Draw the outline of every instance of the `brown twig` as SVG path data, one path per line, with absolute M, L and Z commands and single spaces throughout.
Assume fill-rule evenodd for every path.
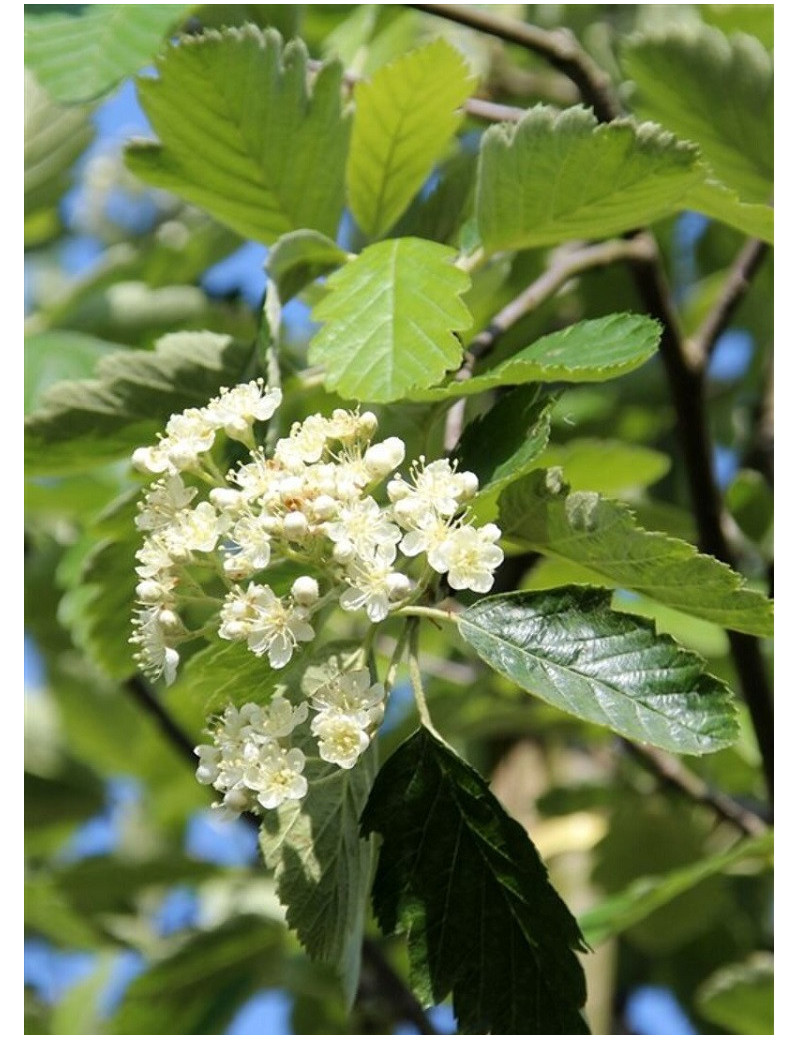
M 721 334 L 727 327 L 737 307 L 750 286 L 752 280 L 768 253 L 768 245 L 759 239 L 751 239 L 746 242 L 737 256 L 728 273 L 725 283 L 715 304 L 689 345 L 689 355 L 696 364 L 707 364 L 711 357 Z
M 660 781 L 693 801 L 708 807 L 722 820 L 735 826 L 744 834 L 750 836 L 759 836 L 768 829 L 768 824 L 755 813 L 741 805 L 731 797 L 714 789 L 675 758 L 667 753 L 651 747 L 623 741 L 625 750 Z
M 576 86 L 582 98 L 593 108 L 598 119 L 607 122 L 624 113 L 612 91 L 609 77 L 578 44 L 572 33 L 564 29 L 546 30 L 485 11 L 458 4 L 408 4 L 404 6 L 493 35 L 510 43 L 518 45 L 547 59 L 550 64 L 568 77 Z

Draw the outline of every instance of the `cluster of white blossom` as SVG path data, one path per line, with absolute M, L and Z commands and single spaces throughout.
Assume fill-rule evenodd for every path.
M 396 472 L 405 457 L 405 445 L 397 436 L 372 444 L 378 421 L 372 413 L 336 409 L 330 417 L 315 414 L 295 424 L 269 455 L 256 443 L 255 424 L 271 419 L 281 402 L 281 392 L 256 380 L 222 391 L 204 407 L 172 415 L 158 441 L 133 453 L 134 466 L 155 478 L 142 499 L 136 523 L 145 538 L 136 555 L 139 582 L 132 640 L 140 667 L 153 678 L 175 679 L 181 642 L 216 632 L 224 640 L 240 641 L 278 670 L 289 662 L 299 645 L 314 639 L 314 615 L 336 600 L 345 611 L 362 612 L 375 624 L 422 592 L 435 573 L 446 575 L 451 588 L 487 592 L 503 555 L 496 543 L 501 533 L 495 525 L 473 526 L 466 509 L 479 488 L 477 478 L 447 460 L 416 460 L 406 480 Z M 313 725 L 327 747 L 363 744 L 364 727 L 354 721 L 372 709 L 365 705 L 350 713 L 321 709 Z M 224 474 L 218 469 L 214 451 L 220 434 L 247 446 L 248 458 Z M 293 567 L 297 577 L 282 596 L 267 582 L 268 570 L 278 563 Z M 424 554 L 430 569 L 423 574 L 409 560 Z M 379 486 L 391 474 L 382 505 Z
M 199 760 L 196 776 L 201 783 L 213 786 L 223 797 L 214 805 L 228 818 L 243 812 L 277 808 L 285 802 L 301 800 L 307 792 L 308 782 L 303 775 L 306 759 L 300 748 L 290 746 L 289 738 L 294 730 L 308 718 L 309 708 L 315 713 L 309 730 L 317 740 L 319 759 L 350 770 L 368 746 L 383 717 L 385 692 L 381 683 L 371 684 L 367 668 L 333 673 L 317 685 L 307 701 L 295 707 L 280 694 L 275 695 L 267 708 L 249 702 L 240 708 L 229 706 L 209 730 L 213 742 L 194 748 Z

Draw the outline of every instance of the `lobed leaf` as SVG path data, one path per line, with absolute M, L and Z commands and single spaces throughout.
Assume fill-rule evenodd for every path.
M 590 111 L 578 106 L 559 112 L 538 104 L 515 125 L 499 125 L 486 131 L 482 140 L 477 189 L 477 222 L 486 252 L 551 245 L 577 238 L 598 239 L 647 225 L 680 209 L 686 193 L 703 178 L 696 148 L 651 123 L 638 126 L 628 119 L 599 124 Z
M 383 934 L 408 933 L 412 987 L 425 1004 L 441 1001 L 451 990 L 460 1033 L 583 1034 L 588 1031 L 580 1012 L 586 997 L 583 973 L 574 951 L 584 949 L 579 927 L 549 881 L 546 870 L 523 828 L 506 814 L 483 778 L 424 729 L 418 730 L 391 756 L 380 771 L 361 820 L 364 833 L 378 832 L 383 838 L 373 890 L 373 907 Z
M 283 46 L 279 33 L 249 25 L 243 28 L 210 31 L 198 37 L 184 38 L 156 59 L 157 79 L 140 77 L 138 84 L 141 102 L 161 142 L 133 143 L 126 153 L 127 166 L 145 182 L 169 190 L 205 210 L 246 237 L 269 243 L 298 228 L 314 229 L 328 236 L 335 236 L 344 201 L 344 174 L 350 124 L 341 111 L 341 70 L 337 63 L 323 65 L 310 92 L 308 86 L 307 50 L 299 39 Z
M 151 440 L 172 414 L 192 406 L 203 407 L 222 385 L 233 385 L 241 380 L 253 355 L 251 345 L 234 341 L 230 337 L 208 332 L 177 332 L 161 337 L 153 351 L 123 350 L 101 357 L 93 380 L 60 382 L 52 387 L 42 398 L 41 407 L 26 418 L 26 452 L 28 472 L 49 474 L 70 472 L 128 455 L 133 449 Z
M 700 553 L 693 545 L 658 532 L 649 532 L 638 526 L 630 508 L 604 498 L 596 492 L 581 491 L 570 493 L 569 486 L 563 483 L 557 471 L 538 470 L 508 488 L 500 499 L 500 523 L 505 536 L 540 552 L 580 564 L 620 586 L 692 615 L 738 631 L 769 637 L 773 630 L 773 604 L 762 594 L 745 587 L 742 577 L 717 559 Z
M 773 191 L 773 114 L 774 106 L 772 57 L 755 38 L 739 34 L 727 37 L 717 29 L 699 23 L 691 28 L 682 26 L 630 39 L 623 50 L 623 67 L 635 82 L 634 110 L 645 118 L 655 120 L 675 133 L 698 144 L 715 180 L 732 189 L 744 203 L 768 203 Z
M 434 163 L 443 156 L 463 117 L 457 110 L 474 88 L 475 81 L 463 56 L 444 39 L 438 38 L 382 67 L 370 80 L 359 82 L 354 89 L 355 111 L 352 142 L 347 165 L 348 198 L 351 210 L 362 230 L 371 238 L 380 237 L 396 222 L 427 178 Z
M 286 907 L 287 921 L 311 956 L 331 964 L 341 979 L 348 1005 L 354 1001 L 359 978 L 367 899 L 372 876 L 373 844 L 359 836 L 359 820 L 377 771 L 377 750 L 374 744 L 360 757 L 353 769 L 345 770 L 310 756 L 317 749 L 310 743 L 305 774 L 309 782 L 309 791 L 301 802 L 286 803 L 263 822 L 260 833 L 260 844 L 267 866 L 275 871 L 280 901 Z
M 749 236 L 760 238 L 769 243 L 774 243 L 774 211 L 771 205 L 742 202 L 735 192 L 718 181 L 709 178 L 694 186 L 684 199 L 686 207 L 729 225 Z
M 398 400 L 414 388 L 430 386 L 461 361 L 462 347 L 454 333 L 471 325 L 471 315 L 460 297 L 470 286 L 469 276 L 451 263 L 456 250 L 435 243 L 413 238 L 388 240 L 371 246 L 328 279 L 328 293 L 315 308 L 311 317 L 324 325 L 309 344 L 309 359 L 326 367 L 326 388 L 348 398 L 379 402 Z
M 661 328 L 657 321 L 641 315 L 613 314 L 602 318 L 583 321 L 542 337 L 493 368 L 462 381 L 455 380 L 443 386 L 412 394 L 415 400 L 436 401 L 480 393 L 497 387 L 537 382 L 597 382 L 620 376 L 640 366 L 656 352 L 660 338 Z
M 25 23 L 25 64 L 35 72 L 38 79 L 55 100 L 66 103 L 88 101 L 104 95 L 126 77 L 135 73 L 150 62 L 169 30 L 178 25 L 191 10 L 191 5 L 165 4 L 94 4 L 77 14 L 48 13 L 29 16 Z
M 625 737 L 683 754 L 705 754 L 734 743 L 739 729 L 730 692 L 722 682 L 702 670 L 702 659 L 678 646 L 670 636 L 656 634 L 651 621 L 611 610 L 609 590 L 572 586 L 542 592 L 521 592 L 487 597 L 468 608 L 457 618 L 460 634 L 487 664 L 528 692 L 573 715 L 607 727 Z

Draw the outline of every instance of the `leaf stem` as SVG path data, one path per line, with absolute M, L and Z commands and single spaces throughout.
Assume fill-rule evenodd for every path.
M 419 623 L 416 619 L 411 621 L 409 635 L 409 653 L 408 660 L 410 677 L 416 705 L 422 723 L 429 732 L 443 744 L 447 743 L 438 731 L 433 723 L 426 700 L 419 662 Z
M 456 624 L 456 617 L 455 613 L 451 611 L 447 611 L 436 608 L 409 605 L 396 611 L 396 616 L 413 617 L 424 617 L 436 621 L 442 621 L 451 624 Z

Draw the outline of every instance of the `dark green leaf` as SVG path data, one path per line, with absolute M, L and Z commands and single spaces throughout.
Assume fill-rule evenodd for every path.
M 580 932 L 569 911 L 549 882 L 546 870 L 523 828 L 506 814 L 481 777 L 424 729 L 418 731 L 386 762 L 378 776 L 361 822 L 365 832 L 378 831 L 383 839 L 373 893 L 374 910 L 384 933 L 408 932 L 413 989 L 426 1004 L 443 1000 L 452 990 L 455 1013 L 462 1033 L 579 1034 L 588 1032 L 580 1012 L 586 996 L 582 970 L 573 951 L 584 949 Z
M 369 247 L 355 259 L 328 279 L 328 293 L 313 311 L 313 319 L 324 324 L 309 346 L 310 361 L 326 366 L 326 387 L 346 398 L 380 402 L 401 399 L 412 388 L 431 386 L 460 363 L 463 347 L 453 333 L 471 325 L 470 313 L 460 298 L 469 287 L 469 276 L 451 263 L 456 251 L 429 241 L 407 238 L 385 241 Z
M 572 239 L 605 237 L 646 225 L 681 208 L 683 197 L 702 177 L 695 148 L 652 124 L 637 127 L 631 121 L 621 120 L 599 125 L 589 110 L 577 106 L 562 112 L 537 105 L 515 125 L 499 125 L 486 131 L 482 142 L 477 195 L 477 215 L 480 234 L 487 252 L 555 244 Z
M 356 109 L 347 170 L 348 195 L 350 206 L 359 225 L 370 238 L 377 238 L 392 227 L 426 179 L 435 161 L 443 156 L 462 118 L 457 110 L 474 88 L 474 80 L 462 55 L 445 40 L 439 38 L 383 67 L 369 81 L 357 83 L 354 92 Z
M 299 230 L 281 237 L 270 250 L 267 266 L 268 275 L 276 284 L 280 300 L 285 303 L 318 277 L 325 275 L 339 267 L 348 259 L 348 254 L 326 236 L 312 230 Z
M 252 356 L 252 347 L 218 334 L 203 332 L 178 332 L 162 337 L 154 351 L 118 351 L 99 360 L 95 380 L 63 382 L 52 387 L 44 397 L 40 409 L 26 419 L 26 449 L 29 473 L 51 474 L 72 471 L 130 454 L 136 447 L 152 441 L 156 432 L 173 414 L 191 406 L 204 406 L 222 385 L 233 385 L 240 381 Z
M 699 553 L 693 545 L 660 533 L 646 531 L 637 525 L 632 511 L 624 504 L 613 502 L 592 491 L 571 492 L 556 470 L 538 470 L 507 489 L 501 499 L 501 526 L 505 536 L 543 553 L 560 557 L 591 569 L 621 587 L 646 595 L 678 610 L 736 630 L 769 637 L 773 629 L 772 603 L 761 593 L 745 588 L 742 577 L 714 558 Z
M 150 62 L 168 30 L 179 23 L 190 9 L 189 5 L 165 4 L 94 4 L 75 14 L 50 13 L 28 17 L 25 26 L 25 64 L 34 70 L 40 82 L 56 100 L 64 102 L 88 101 L 105 94 L 124 78 L 138 71 Z
M 542 394 L 537 387 L 522 386 L 501 397 L 490 409 L 467 426 L 455 450 L 461 468 L 475 473 L 480 483 L 480 500 L 489 495 L 497 495 L 501 489 L 527 472 L 535 465 L 546 446 L 550 432 L 549 414 L 553 404 L 552 397 Z
M 544 592 L 516 593 L 486 597 L 458 616 L 458 628 L 464 638 L 491 667 L 524 689 L 568 713 L 604 726 L 630 739 L 686 754 L 706 754 L 733 743 L 738 732 L 735 710 L 728 687 L 702 670 L 702 659 L 678 646 L 669 636 L 656 635 L 651 621 L 612 611 L 610 591 L 576 586 L 568 586 Z
M 693 28 L 677 27 L 628 41 L 623 56 L 625 71 L 635 80 L 634 110 L 646 118 L 654 119 L 678 135 L 700 145 L 703 157 L 709 164 L 714 178 L 736 192 L 745 203 L 766 203 L 773 193 L 773 74 L 771 56 L 754 38 L 737 34 L 728 38 L 721 31 L 699 24 Z
M 641 315 L 613 314 L 603 318 L 583 321 L 542 337 L 493 368 L 464 381 L 454 381 L 444 386 L 412 394 L 415 400 L 435 401 L 480 393 L 497 387 L 537 382 L 598 382 L 624 375 L 646 362 L 657 350 L 661 332 L 660 324 Z
M 283 48 L 279 33 L 249 25 L 243 28 L 212 31 L 169 48 L 156 62 L 158 79 L 140 78 L 138 85 L 142 104 L 161 142 L 134 144 L 127 151 L 128 167 L 146 182 L 171 191 L 208 212 L 243 235 L 270 244 L 280 236 L 300 228 L 313 228 L 329 236 L 335 236 L 344 201 L 344 171 L 349 133 L 348 121 L 341 116 L 341 70 L 337 64 L 325 65 L 318 74 L 313 91 L 309 93 L 306 49 L 299 39 Z

